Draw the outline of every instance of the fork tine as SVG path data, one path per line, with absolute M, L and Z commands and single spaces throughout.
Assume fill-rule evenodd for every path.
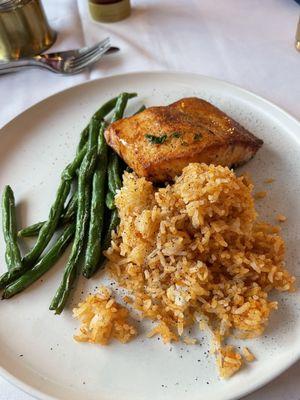
M 71 60 L 69 66 L 71 67 L 75 67 L 80 64 L 85 62 L 87 60 L 93 56 L 98 54 L 98 53 L 104 49 L 105 49 L 107 50 L 110 46 L 110 44 L 106 44 L 106 45 L 99 47 L 95 49 L 89 53 L 84 55 L 85 56 L 78 57 L 75 59 Z
M 78 54 L 81 54 L 79 55 L 86 53 L 86 52 L 91 50 L 96 47 L 101 46 L 99 45 L 104 44 L 111 39 L 109 38 L 111 37 L 106 37 L 106 38 L 98 42 L 93 45 L 86 46 L 80 49 L 79 48 Z
M 103 48 L 105 48 L 110 45 L 110 42 L 108 38 L 104 43 L 102 42 L 99 43 L 91 48 L 90 51 L 86 52 L 85 53 L 85 54 L 77 56 L 70 60 L 69 65 L 70 67 L 74 67 L 78 65 L 79 63 L 83 62 L 88 58 L 89 58 L 94 54 L 95 54 L 100 50 Z
M 104 45 L 99 46 L 95 49 L 88 53 L 83 56 L 77 57 L 70 62 L 69 67 L 71 68 L 75 68 L 79 67 L 89 61 L 91 58 L 96 57 L 105 53 L 110 47 L 110 46 L 109 42 Z
M 91 46 L 87 46 L 83 48 L 78 51 L 78 55 L 77 53 L 76 56 L 74 56 L 73 60 L 79 59 L 79 58 L 89 54 L 96 49 L 104 45 L 110 41 L 110 38 L 108 37 L 103 40 L 99 42 L 94 45 Z
M 100 50 L 99 48 L 99 52 L 90 57 L 89 59 L 85 60 L 85 62 L 81 63 L 74 67 L 70 68 L 70 72 L 74 73 L 78 73 L 79 72 L 87 67 L 92 65 L 101 59 L 104 54 L 109 48 L 111 46 L 107 46 L 107 47 Z
M 95 54 L 89 58 L 89 59 L 82 63 L 77 65 L 77 66 L 72 69 L 75 73 L 76 72 L 83 70 L 88 67 L 92 66 L 95 63 L 101 59 L 107 50 L 102 50 L 102 51 L 96 54 Z

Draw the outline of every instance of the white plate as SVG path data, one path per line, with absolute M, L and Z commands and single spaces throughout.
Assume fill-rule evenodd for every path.
M 221 381 L 217 376 L 214 357 L 209 355 L 209 338 L 200 333 L 201 345 L 189 346 L 182 344 L 168 346 L 155 339 L 145 339 L 145 331 L 141 323 L 140 336 L 126 346 L 115 342 L 106 347 L 74 343 L 72 336 L 78 324 L 71 317 L 71 304 L 60 318 L 47 309 L 61 277 L 62 261 L 43 278 L 43 283 L 38 282 L 22 294 L 0 304 L 0 356 L 1 374 L 17 386 L 41 399 L 138 400 L 157 399 L 220 400 L 239 398 L 263 385 L 294 363 L 300 356 L 300 301 L 299 293 L 277 296 L 280 306 L 278 312 L 274 313 L 264 337 L 246 342 L 259 359 L 227 381 Z M 265 144 L 254 159 L 243 168 L 253 174 L 257 190 L 264 190 L 263 180 L 272 177 L 277 180 L 269 187 L 270 191 L 266 199 L 261 201 L 259 210 L 264 218 L 274 222 L 274 213 L 279 212 L 287 216 L 287 222 L 283 226 L 283 234 L 287 243 L 287 264 L 289 270 L 299 276 L 300 244 L 299 226 L 300 222 L 300 126 L 298 122 L 282 110 L 262 98 L 232 85 L 207 77 L 166 72 L 162 73 L 138 73 L 112 77 L 90 82 L 70 89 L 49 98 L 26 111 L 3 128 L 0 137 L 0 191 L 8 182 L 15 191 L 22 226 L 45 218 L 58 184 L 60 172 L 68 161 L 72 159 L 79 134 L 93 112 L 106 100 L 123 91 L 138 91 L 139 99 L 132 101 L 131 112 L 143 103 L 148 105 L 166 104 L 185 96 L 200 96 L 212 102 L 264 140 Z M 89 282 L 82 280 L 74 296 L 73 305 L 100 282 L 101 273 Z M 4 247 L 1 239 L 0 249 L 1 269 L 4 269 Z

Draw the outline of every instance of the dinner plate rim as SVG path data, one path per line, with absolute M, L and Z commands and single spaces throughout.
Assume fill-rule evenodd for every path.
M 82 86 L 87 86 L 99 81 L 125 77 L 135 75 L 179 75 L 183 77 L 191 77 L 197 79 L 202 78 L 223 84 L 224 84 L 234 89 L 237 89 L 242 92 L 253 97 L 262 102 L 275 109 L 279 112 L 287 117 L 300 126 L 300 119 L 272 101 L 248 89 L 246 89 L 239 85 L 226 80 L 203 74 L 172 70 L 162 70 L 150 71 L 147 70 L 143 71 L 134 71 L 106 76 L 79 83 L 61 90 L 41 99 L 28 107 L 5 123 L 0 129 L 0 135 L 2 131 L 13 122 L 20 117 L 25 113 L 38 106 L 42 103 L 47 101 L 66 92 L 71 91 L 78 88 Z
M 42 99 L 24 110 L 13 118 L 0 128 L 0 135 L 5 134 L 5 130 L 14 122 L 26 113 L 39 106 L 43 103 L 63 94 L 84 86 L 88 86 L 106 80 L 123 79 L 129 76 L 137 76 L 141 77 L 146 76 L 150 76 L 157 77 L 165 75 L 170 75 L 177 76 L 181 78 L 191 78 L 197 80 L 203 79 L 211 82 L 217 84 L 225 85 L 231 89 L 237 91 L 238 93 L 247 95 L 250 99 L 254 100 L 259 107 L 264 105 L 283 116 L 300 128 L 300 120 L 295 116 L 273 102 L 251 91 L 240 86 L 225 80 L 206 75 L 181 71 L 157 70 L 159 71 L 135 71 L 107 76 L 83 82 L 64 89 Z M 237 400 L 261 388 L 273 380 L 293 365 L 300 360 L 300 349 L 279 368 L 275 372 L 269 373 L 267 377 L 263 379 L 258 383 L 249 384 L 245 390 L 241 390 L 238 394 L 231 397 L 224 397 L 224 400 Z M 0 364 L 0 374 L 4 380 L 26 393 L 40 400 L 59 400 L 59 398 L 44 393 L 40 390 L 26 383 L 19 378 L 9 372 Z

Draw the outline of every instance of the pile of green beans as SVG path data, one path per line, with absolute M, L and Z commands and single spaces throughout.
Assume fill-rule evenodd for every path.
M 92 117 L 88 125 L 81 133 L 79 142 L 74 159 L 62 172 L 58 189 L 47 219 L 17 231 L 14 194 L 9 186 L 5 187 L 2 199 L 2 223 L 6 249 L 5 257 L 8 270 L 0 278 L 0 287 L 3 291 L 2 298 L 7 299 L 21 292 L 35 282 L 55 264 L 72 241 L 71 251 L 63 273 L 62 280 L 52 300 L 49 308 L 59 315 L 64 308 L 80 272 L 86 278 L 92 277 L 104 264 L 103 250 L 107 249 L 111 242 L 112 231 L 116 229 L 119 223 L 118 213 L 114 201 L 115 196 L 122 185 L 123 162 L 113 150 L 108 148 L 104 135 L 107 124 L 104 118 L 113 111 L 112 117 L 110 122 L 114 122 L 123 117 L 129 99 L 135 97 L 136 93 L 123 93 L 105 103 Z M 37 236 L 36 243 L 22 259 L 18 239 Z M 52 243 L 55 232 L 60 228 L 64 228 L 57 240 Z M 142 106 L 136 113 L 143 111 L 146 106 Z
M 107 152 L 108 151 L 106 142 L 104 136 L 104 132 L 106 124 L 102 122 L 98 138 L 98 158 L 92 181 L 92 192 L 90 214 L 90 220 L 87 245 L 86 249 L 84 265 L 82 273 L 86 278 L 90 278 L 97 270 L 99 266 L 99 262 L 101 255 L 101 241 L 103 229 L 105 206 L 104 200 L 106 191 Z
M 63 309 L 76 278 L 77 274 L 77 265 L 84 243 L 88 222 L 90 198 L 90 179 L 93 172 L 97 154 L 96 147 L 92 147 L 86 155 L 80 168 L 78 178 L 78 202 L 76 220 L 76 225 L 75 236 L 71 252 L 64 273 L 62 281 L 50 305 L 50 310 L 54 310 L 57 315 L 61 313 Z

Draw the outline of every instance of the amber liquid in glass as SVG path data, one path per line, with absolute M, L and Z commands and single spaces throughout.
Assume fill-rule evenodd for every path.
M 1 2 L 0 5 L 0 60 L 17 59 L 23 57 L 31 56 L 39 54 L 51 46 L 55 40 L 56 36 L 55 32 L 49 26 L 40 0 L 20 0 L 16 5 L 9 9 L 1 8 Z

